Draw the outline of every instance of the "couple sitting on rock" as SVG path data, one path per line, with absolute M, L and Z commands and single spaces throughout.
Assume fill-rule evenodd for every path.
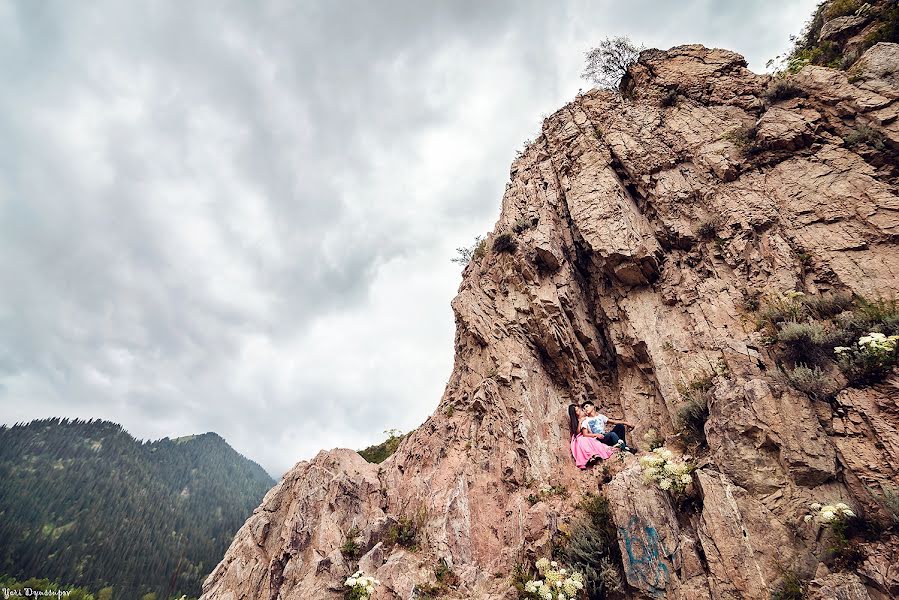
M 617 451 L 622 450 L 636 453 L 636 448 L 628 446 L 626 442 L 626 429 L 633 429 L 634 425 L 622 420 L 615 420 L 597 412 L 595 405 L 591 401 L 586 401 L 580 406 L 572 403 L 569 407 L 569 412 L 571 439 L 571 451 L 578 467 L 583 469 L 600 459 L 607 459 Z M 605 430 L 609 424 L 614 425 L 610 431 Z

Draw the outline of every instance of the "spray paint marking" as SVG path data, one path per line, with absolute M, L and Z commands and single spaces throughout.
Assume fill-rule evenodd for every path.
M 655 528 L 646 524 L 636 515 L 630 518 L 627 527 L 619 527 L 619 534 L 624 542 L 626 553 L 627 580 L 633 585 L 654 591 L 664 590 L 670 581 L 669 558 L 672 553 L 667 551 L 664 547 Z

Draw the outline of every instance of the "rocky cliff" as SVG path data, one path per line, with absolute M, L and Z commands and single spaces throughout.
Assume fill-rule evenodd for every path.
M 542 135 L 513 163 L 496 228 L 465 270 L 453 307 L 457 323 L 454 369 L 437 411 L 382 465 L 369 464 L 351 450 L 332 450 L 298 464 L 269 492 L 205 583 L 203 600 L 341 598 L 347 575 L 359 568 L 382 581 L 374 598 L 516 598 L 512 573 L 562 545 L 583 497 L 592 492 L 608 497 L 621 564 L 612 565 L 624 582 L 619 598 L 761 598 L 796 579 L 812 598 L 886 598 L 899 592 L 898 543 L 888 501 L 899 480 L 899 377 L 851 383 L 830 356 L 796 356 L 774 308 L 798 309 L 792 320 L 831 335 L 862 300 L 887 297 L 899 291 L 899 197 L 896 185 L 899 136 L 899 45 L 880 42 L 866 51 L 850 73 L 813 64 L 782 80 L 752 73 L 737 53 L 693 45 L 644 52 L 626 76 L 622 95 L 597 90 L 581 95 L 543 122 Z M 651 428 L 675 454 L 690 453 L 697 467 L 687 494 L 679 498 L 643 480 L 636 456 L 579 472 L 570 457 L 566 407 L 585 398 L 637 425 L 631 437 L 639 446 Z M 812 502 L 845 502 L 861 518 L 845 534 L 852 549 L 834 558 L 834 533 L 823 524 L 804 519 Z M 701 394 L 707 411 L 699 440 L 684 435 L 683 405 Z M 786 373 L 804 363 L 834 390 L 827 393 L 788 385 Z M 896 327 L 885 302 L 881 314 L 865 322 L 871 329 Z M 816 322 L 827 302 L 839 305 Z

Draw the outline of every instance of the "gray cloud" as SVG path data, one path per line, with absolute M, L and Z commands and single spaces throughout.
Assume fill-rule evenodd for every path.
M 536 134 L 541 119 L 587 85 L 578 80 L 583 52 L 604 35 L 625 34 L 652 47 L 698 42 L 742 51 L 756 70 L 783 49 L 816 3 L 812 0 L 744 3 L 658 2 L 292 2 L 24 2 L 0 3 L 0 137 L 0 276 L 0 399 L 5 423 L 53 415 L 107 418 L 121 423 L 140 438 L 214 430 L 275 474 L 326 446 L 364 447 L 390 427 L 413 428 L 434 409 L 452 366 L 453 321 L 449 303 L 459 282 L 458 268 L 448 262 L 454 248 L 493 226 L 512 157 L 525 139 Z

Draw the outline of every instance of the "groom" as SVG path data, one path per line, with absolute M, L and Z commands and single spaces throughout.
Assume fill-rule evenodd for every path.
M 583 410 L 587 416 L 582 423 L 582 426 L 588 427 L 598 440 L 609 446 L 617 446 L 624 450 L 634 453 L 637 453 L 637 448 L 626 445 L 626 429 L 633 429 L 634 425 L 626 421 L 611 419 L 604 415 L 598 413 L 594 404 L 590 401 L 586 401 L 582 405 Z M 607 424 L 613 424 L 612 431 L 606 431 Z

